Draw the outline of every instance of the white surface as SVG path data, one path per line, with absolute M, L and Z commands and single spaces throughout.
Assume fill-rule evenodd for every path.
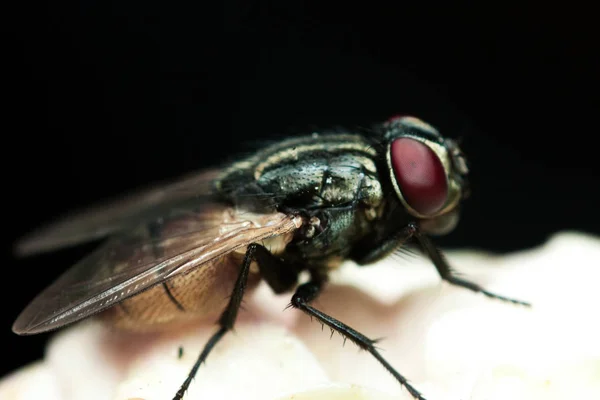
M 349 264 L 334 274 L 332 283 L 314 305 L 373 338 L 385 337 L 378 345 L 382 354 L 430 400 L 461 399 L 600 399 L 600 288 L 600 239 L 567 232 L 557 236 L 540 248 L 501 257 L 474 252 L 447 252 L 448 259 L 455 269 L 492 291 L 533 302 L 533 309 L 506 304 L 441 282 L 431 262 L 419 257 L 392 258 L 372 267 L 358 268 Z M 344 347 L 338 334 L 329 339 L 330 332 L 295 310 L 283 310 L 291 296 L 274 296 L 266 286 L 262 286 L 246 301 L 234 334 L 228 334 L 214 350 L 201 368 L 184 399 L 411 399 L 410 395 L 368 354 L 360 351 L 349 341 Z M 96 321 L 90 320 L 59 332 L 49 342 L 46 359 L 5 377 L 0 383 L 0 400 L 134 400 L 171 400 L 215 326 L 198 326 L 188 330 L 159 335 L 116 335 Z M 185 348 L 183 358 L 177 358 L 178 346 Z

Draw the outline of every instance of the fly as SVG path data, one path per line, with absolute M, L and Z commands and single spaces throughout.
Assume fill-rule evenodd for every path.
M 432 126 L 414 117 L 399 116 L 377 125 L 367 134 L 348 131 L 326 132 L 280 141 L 222 169 L 202 171 L 166 185 L 73 216 L 41 230 L 19 243 L 17 250 L 25 255 L 59 248 L 108 236 L 107 242 L 67 271 L 32 301 L 13 324 L 13 332 L 24 335 L 57 329 L 98 313 L 119 328 L 134 330 L 155 330 L 169 328 L 189 320 L 214 316 L 214 310 L 223 310 L 218 319 L 218 329 L 209 340 L 188 376 L 174 396 L 174 400 L 181 400 L 200 366 L 224 335 L 233 328 L 244 293 L 253 289 L 262 278 L 276 294 L 294 291 L 290 305 L 323 323 L 375 357 L 415 399 L 424 399 L 420 392 L 387 362 L 375 348 L 373 340 L 310 305 L 326 286 L 329 273 L 347 259 L 361 265 L 368 265 L 389 255 L 411 240 L 415 240 L 434 265 L 443 280 L 489 297 L 523 305 L 527 303 L 491 293 L 476 284 L 456 276 L 429 236 L 449 233 L 458 223 L 460 205 L 469 193 L 466 159 L 455 141 L 444 137 Z M 308 282 L 298 285 L 298 276 L 306 270 L 310 277 Z

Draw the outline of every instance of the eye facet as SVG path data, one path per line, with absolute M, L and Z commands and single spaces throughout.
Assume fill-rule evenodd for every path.
M 445 170 L 440 159 L 426 144 L 414 139 L 405 137 L 394 140 L 391 145 L 391 162 L 397 184 L 406 203 L 420 214 L 425 215 L 432 215 L 443 207 L 447 199 L 448 193 L 448 187 Z

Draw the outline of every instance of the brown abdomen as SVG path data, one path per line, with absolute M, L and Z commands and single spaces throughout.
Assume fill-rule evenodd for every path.
M 210 319 L 215 322 L 224 309 L 230 296 L 239 272 L 243 253 L 238 251 L 210 262 L 183 275 L 176 276 L 120 303 L 103 313 L 102 317 L 117 328 L 136 331 L 158 331 L 175 326 L 198 320 Z M 257 269 L 254 265 L 249 276 L 246 294 L 256 286 L 260 279 Z

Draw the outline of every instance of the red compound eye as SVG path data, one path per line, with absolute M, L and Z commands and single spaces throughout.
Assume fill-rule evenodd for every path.
M 440 210 L 446 201 L 448 193 L 445 171 L 440 159 L 426 144 L 411 138 L 400 138 L 393 141 L 391 145 L 391 162 L 397 183 L 406 202 L 419 213 L 425 215 L 430 215 Z

